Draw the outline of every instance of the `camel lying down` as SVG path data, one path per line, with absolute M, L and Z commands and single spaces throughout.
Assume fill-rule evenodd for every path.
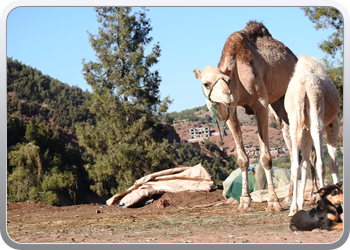
M 309 156 L 312 148 L 312 142 L 314 145 L 317 157 L 316 162 L 317 175 L 318 175 L 321 188 L 324 187 L 325 167 L 322 150 L 322 137 L 324 129 L 327 135 L 327 147 L 330 158 L 329 163 L 330 170 L 334 183 L 338 183 L 338 165 L 336 159 L 336 147 L 339 129 L 337 118 L 340 106 L 340 96 L 334 84 L 327 74 L 324 63 L 312 58 L 301 55 L 296 65 L 294 74 L 289 84 L 285 97 L 285 108 L 287 112 L 290 125 L 290 135 L 292 143 L 292 155 L 291 177 L 293 181 L 293 194 L 292 203 L 290 209 L 290 216 L 303 209 L 305 185 L 307 174 L 310 169 L 310 160 Z M 302 181 L 300 187 L 301 190 L 298 192 L 297 178 L 300 172 L 300 166 L 302 166 Z M 301 162 L 299 166 L 299 148 L 301 151 Z

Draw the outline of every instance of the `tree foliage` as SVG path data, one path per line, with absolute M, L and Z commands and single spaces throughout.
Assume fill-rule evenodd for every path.
M 335 31 L 329 36 L 327 40 L 323 40 L 319 45 L 320 49 L 333 58 L 335 58 L 338 51 L 343 59 L 344 30 L 344 22 L 343 17 L 340 11 L 335 8 L 329 7 L 302 7 L 302 9 L 311 22 L 315 24 L 316 30 L 321 29 L 325 29 L 329 28 Z M 340 117 L 343 113 L 343 63 L 342 58 L 339 64 L 339 66 L 335 66 L 333 62 L 325 59 L 327 67 L 328 73 L 330 77 L 336 86 L 341 98 Z
M 198 164 L 202 164 L 202 165 L 215 180 L 217 184 L 222 185 L 222 183 L 234 169 L 236 169 L 238 165 L 237 165 L 235 157 L 233 156 L 228 157 L 214 142 L 210 142 L 209 140 L 205 140 L 203 146 L 206 151 L 194 147 L 189 143 L 173 143 L 175 150 L 175 157 L 177 164 L 187 166 L 194 166 Z
M 7 91 L 9 95 L 7 99 L 7 108 L 9 113 L 28 117 L 37 122 L 37 123 L 54 121 L 59 126 L 73 132 L 75 123 L 88 120 L 93 122 L 94 117 L 89 110 L 89 106 L 91 101 L 91 94 L 87 91 L 83 91 L 78 87 L 72 87 L 49 76 L 43 75 L 41 71 L 21 63 L 17 60 L 11 58 L 7 58 Z
M 52 205 L 59 205 L 58 192 L 66 190 L 72 196 L 71 198 L 75 201 L 77 189 L 77 182 L 76 171 L 72 171 L 72 169 L 63 167 L 63 161 L 62 159 L 51 161 L 48 159 L 49 153 L 43 154 L 42 155 L 40 147 L 32 143 L 20 143 L 14 146 L 8 156 L 9 164 L 14 167 L 8 175 L 7 185 L 8 189 L 8 201 L 25 201 L 29 200 L 34 201 L 40 201 Z M 53 158 L 60 158 L 60 155 L 56 154 Z
M 302 7 L 302 9 L 311 22 L 315 24 L 315 29 L 323 29 L 330 28 L 336 30 L 328 38 L 328 40 L 323 40 L 319 45 L 320 49 L 333 57 L 334 57 L 338 51 L 342 54 L 340 55 L 343 56 L 343 38 L 344 24 L 343 17 L 340 11 L 335 8 L 329 7 Z
M 204 105 L 204 106 L 188 109 L 178 112 L 175 111 L 170 113 L 166 113 L 162 118 L 164 122 L 184 120 L 188 120 L 190 122 L 194 122 L 207 123 L 212 121 L 212 119 L 211 117 L 207 115 L 205 117 L 201 117 L 197 115 L 202 112 L 208 111 L 207 105 Z M 198 112 L 197 114 L 195 113 Z
M 79 87 L 71 87 L 43 74 L 38 70 L 12 59 L 8 57 L 7 62 L 7 142 L 8 153 L 7 180 L 7 199 L 14 202 L 32 200 L 56 205 L 60 204 L 59 193 L 70 199 L 71 204 L 79 202 L 87 202 L 84 198 L 87 193 L 92 193 L 89 189 L 89 182 L 84 166 L 85 162 L 73 135 L 75 123 L 83 121 L 93 121 L 94 117 L 90 112 L 87 105 L 90 101 L 91 97 L 89 92 L 83 92 Z
M 147 174 L 167 168 L 172 166 L 172 162 L 169 144 L 156 135 L 160 126 L 156 114 L 165 112 L 170 101 L 168 97 L 160 101 L 159 88 L 161 79 L 157 70 L 150 70 L 157 62 L 161 52 L 159 44 L 154 45 L 149 55 L 145 54 L 146 46 L 150 44 L 152 40 L 148 33 L 152 30 L 150 20 L 146 18 L 145 10 L 133 14 L 131 8 L 117 7 L 104 7 L 102 8 L 95 8 L 97 19 L 101 26 L 97 35 L 89 34 L 91 46 L 95 50 L 97 57 L 97 62 L 83 62 L 83 73 L 86 80 L 93 90 L 92 104 L 91 109 L 97 117 L 96 124 L 77 125 L 79 142 L 86 148 L 88 154 L 92 155 L 94 160 L 88 168 L 89 175 L 96 182 L 91 188 L 100 195 L 118 192 L 132 185 L 135 180 Z

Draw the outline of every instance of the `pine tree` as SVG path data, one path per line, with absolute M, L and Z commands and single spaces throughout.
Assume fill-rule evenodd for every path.
M 77 132 L 80 144 L 86 148 L 86 152 L 93 156 L 93 161 L 88 167 L 89 176 L 96 182 L 91 188 L 99 194 L 110 194 L 121 191 L 133 184 L 136 179 L 153 172 L 172 167 L 173 161 L 171 157 L 169 145 L 166 141 L 156 136 L 156 128 L 160 126 L 156 114 L 165 113 L 170 102 L 168 97 L 160 101 L 159 88 L 161 80 L 158 70 L 151 71 L 151 67 L 157 63 L 161 50 L 159 44 L 154 45 L 150 53 L 145 55 L 146 46 L 150 44 L 152 40 L 148 33 L 152 30 L 150 20 L 146 18 L 146 10 L 132 14 L 132 8 L 122 7 L 105 7 L 101 8 L 95 8 L 97 19 L 101 26 L 97 35 L 89 34 L 91 46 L 95 50 L 97 58 L 95 62 L 83 60 L 83 74 L 88 84 L 92 87 L 93 93 L 91 111 L 96 114 L 96 124 L 77 125 Z

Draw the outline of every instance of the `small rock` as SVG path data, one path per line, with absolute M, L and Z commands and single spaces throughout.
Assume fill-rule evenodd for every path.
M 163 198 L 162 198 L 158 200 L 157 205 L 158 208 L 164 208 L 170 205 L 169 201 Z

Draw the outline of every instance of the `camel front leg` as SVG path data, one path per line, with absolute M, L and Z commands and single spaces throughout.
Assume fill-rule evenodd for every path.
M 278 200 L 278 198 L 275 192 L 274 187 L 272 176 L 272 161 L 271 156 L 269 151 L 268 132 L 268 108 L 264 106 L 260 102 L 252 107 L 256 116 L 257 121 L 259 138 L 260 148 L 260 164 L 264 167 L 268 185 L 269 195 L 267 202 L 268 202 L 268 206 L 266 211 L 276 211 L 281 212 L 283 209 Z
M 284 140 L 289 151 L 290 159 L 291 162 L 293 162 L 292 145 L 289 129 L 289 124 L 283 121 L 282 123 L 282 127 L 281 129 L 283 134 Z M 285 209 L 286 209 L 291 206 L 292 201 L 293 187 L 294 181 L 292 177 L 290 180 L 289 190 L 288 188 L 288 193 L 285 198 L 281 204 L 281 206 Z
M 274 118 L 281 129 L 283 134 L 284 140 L 289 151 L 290 157 L 290 161 L 292 162 L 293 161 L 292 148 L 292 144 L 290 136 L 289 127 L 289 121 L 287 113 L 285 109 L 284 102 L 285 97 L 283 96 L 275 102 L 269 105 L 270 109 L 271 112 Z M 285 198 L 281 204 L 281 206 L 285 209 L 286 209 L 290 206 L 292 202 L 293 186 L 294 181 L 292 177 L 290 180 L 289 190 L 288 188 L 288 193 Z
M 240 205 L 235 212 L 249 212 L 253 210 L 250 207 L 251 199 L 249 191 L 248 179 L 248 175 L 249 159 L 244 149 L 243 140 L 240 126 L 235 109 L 234 112 L 231 112 L 230 117 L 227 121 L 227 124 L 233 136 L 235 143 L 237 151 L 237 162 L 241 170 L 242 174 L 242 193 L 240 199 Z

